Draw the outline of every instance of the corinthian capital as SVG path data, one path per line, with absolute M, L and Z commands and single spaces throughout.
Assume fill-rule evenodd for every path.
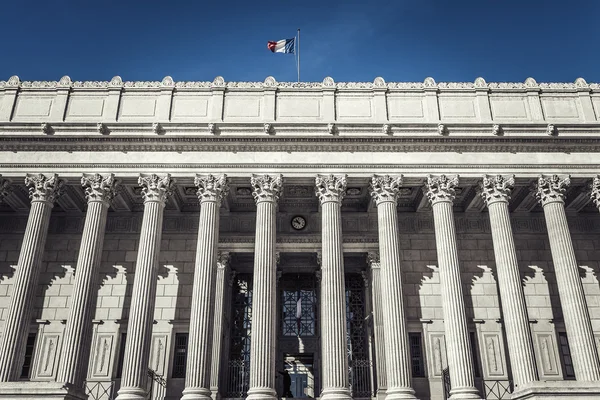
M 535 195 L 538 201 L 544 206 L 549 203 L 556 202 L 564 203 L 565 193 L 567 188 L 570 184 L 570 176 L 568 175 L 561 177 L 557 175 L 548 176 L 540 175 L 535 188 Z
M 455 175 L 450 177 L 443 175 L 436 177 L 429 175 L 424 189 L 426 195 L 432 205 L 441 202 L 453 202 L 456 194 L 455 189 L 459 182 L 458 175 Z
M 11 184 L 13 182 L 9 179 L 3 178 L 0 174 L 0 203 L 12 190 Z
M 326 202 L 337 202 L 341 203 L 344 197 L 347 185 L 347 175 L 334 175 L 331 174 L 327 175 L 316 175 L 316 194 L 322 204 Z
M 510 195 L 514 187 L 514 175 L 505 175 L 507 176 L 497 175 L 493 176 L 485 175 L 480 185 L 481 191 L 481 195 L 487 206 L 496 202 L 508 202 L 510 199 Z
M 85 190 L 85 193 L 88 203 L 93 202 L 101 202 L 108 203 L 115 196 L 119 181 L 114 178 L 114 174 L 110 174 L 105 177 L 96 173 L 94 174 L 82 174 L 81 183 Z
M 224 174 L 216 176 L 209 174 L 207 175 L 196 175 L 194 182 L 198 188 L 197 193 L 200 202 L 211 201 L 221 204 L 222 200 L 227 194 L 229 190 L 227 179 L 227 175 Z
M 600 209 L 600 175 L 593 179 L 593 181 L 591 185 L 591 197 L 594 204 Z
M 59 196 L 63 193 L 66 181 L 62 179 L 59 179 L 57 174 L 53 174 L 48 177 L 42 174 L 27 174 L 25 178 L 25 183 L 29 188 L 30 197 L 32 202 L 36 201 L 54 203 Z
M 283 181 L 283 178 L 281 174 L 273 176 L 269 175 L 257 175 L 253 174 L 251 178 L 251 185 L 253 188 L 253 196 L 257 204 L 264 201 L 273 202 L 277 202 L 281 194 Z
M 367 262 L 372 269 L 375 268 L 380 268 L 380 255 L 378 251 L 369 251 L 367 254 Z
M 145 202 L 155 201 L 163 204 L 164 205 L 167 199 L 172 193 L 174 188 L 175 180 L 171 178 L 171 174 L 166 174 L 163 178 L 155 174 L 146 175 L 141 173 L 138 179 L 138 183 L 142 188 L 142 196 Z
M 230 253 L 225 251 L 226 252 L 222 252 L 220 250 L 217 255 L 217 267 L 223 269 L 228 267 L 229 266 L 230 258 Z
M 385 175 L 381 176 L 373 175 L 370 185 L 370 194 L 377 204 L 384 202 L 392 202 L 396 204 L 402 182 L 402 175 L 395 176 Z

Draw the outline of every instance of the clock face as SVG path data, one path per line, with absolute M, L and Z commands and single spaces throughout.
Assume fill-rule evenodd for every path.
M 300 216 L 296 216 L 292 218 L 291 223 L 292 227 L 297 230 L 301 230 L 305 228 L 306 224 L 306 221 L 304 217 Z

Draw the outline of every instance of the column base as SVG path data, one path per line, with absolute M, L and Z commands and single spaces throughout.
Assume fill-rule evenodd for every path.
M 412 388 L 408 387 L 402 387 L 398 388 L 387 388 L 385 399 L 388 400 L 401 400 L 405 399 L 416 400 L 415 392 Z
M 217 387 L 211 387 L 211 396 L 212 400 L 220 400 L 221 398 L 221 396 Z
M 114 400 L 147 400 L 147 396 L 148 396 L 147 392 L 143 389 L 136 387 L 121 387 L 118 392 L 118 396 Z
M 277 394 L 275 390 L 271 388 L 265 387 L 253 387 L 248 390 L 248 394 L 246 400 L 277 400 Z
M 385 388 L 379 388 L 377 391 L 376 395 L 376 399 L 379 400 L 385 400 L 386 398 L 386 393 L 387 389 Z
M 324 388 L 320 397 L 321 400 L 351 400 L 352 398 L 350 390 L 346 388 Z
M 450 391 L 450 395 L 449 400 L 466 400 L 470 399 L 477 400 L 482 400 L 478 390 L 474 387 L 463 387 L 461 388 L 455 388 L 457 389 L 452 388 Z
M 522 385 L 513 392 L 511 400 L 543 400 L 566 399 L 589 400 L 596 400 L 600 398 L 600 381 L 540 381 L 536 382 L 531 382 Z
M 62 382 L 47 382 L 23 381 L 21 382 L 4 382 L 0 383 L 0 399 L 16 399 L 39 400 L 51 399 L 56 400 L 87 400 L 88 397 L 83 390 Z
M 212 393 L 209 389 L 198 387 L 188 387 L 183 390 L 181 400 L 212 400 Z

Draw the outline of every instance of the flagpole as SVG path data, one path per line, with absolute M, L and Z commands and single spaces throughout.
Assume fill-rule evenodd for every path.
M 298 29 L 297 32 L 297 76 L 298 84 L 300 81 L 300 29 Z

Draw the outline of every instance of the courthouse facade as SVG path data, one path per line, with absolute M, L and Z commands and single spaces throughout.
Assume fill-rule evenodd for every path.
M 169 76 L 158 82 L 78 82 L 65 76 L 57 82 L 24 82 L 15 76 L 0 82 L 0 399 L 235 399 L 315 398 L 440 399 L 595 399 L 600 397 L 600 86 L 578 78 L 575 83 L 488 83 L 480 77 L 472 83 L 401 82 L 337 83 L 329 77 L 318 83 L 281 83 L 269 76 L 264 82 L 175 82 Z

